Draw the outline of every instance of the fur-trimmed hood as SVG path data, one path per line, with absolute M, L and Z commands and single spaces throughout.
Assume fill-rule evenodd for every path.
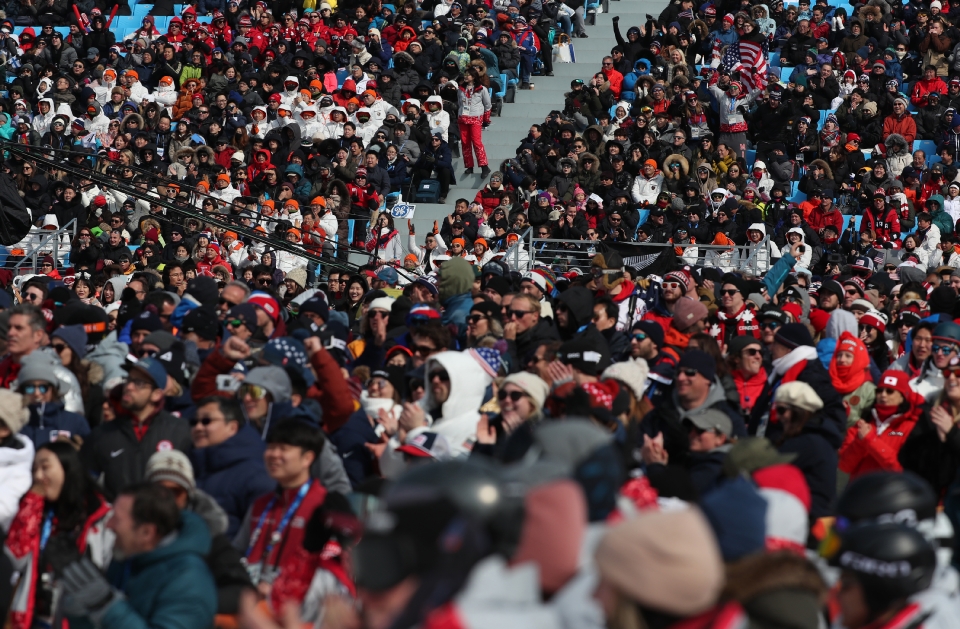
M 829 180 L 833 179 L 832 169 L 826 160 L 821 159 L 817 159 L 810 162 L 810 167 L 817 165 L 824 170 L 825 178 Z
M 593 169 L 591 172 L 597 173 L 599 168 L 600 162 L 596 155 L 588 152 L 585 152 L 579 156 L 578 162 L 581 167 L 588 162 L 593 162 Z
M 728 600 L 735 600 L 745 607 L 751 619 L 751 626 L 769 627 L 774 626 L 786 629 L 814 629 L 818 627 L 818 609 L 826 602 L 827 588 L 816 567 L 802 556 L 786 551 L 770 553 L 756 553 L 727 566 L 726 586 L 721 598 Z
M 901 134 L 892 133 L 883 141 L 888 151 L 895 146 L 899 146 L 901 153 L 909 153 L 909 148 L 905 139 Z
M 689 173 L 689 163 L 686 158 L 679 154 L 672 154 L 664 159 L 663 170 L 665 178 L 672 179 L 686 178 Z M 674 163 L 680 163 L 680 173 L 675 177 L 672 175 L 670 167 Z

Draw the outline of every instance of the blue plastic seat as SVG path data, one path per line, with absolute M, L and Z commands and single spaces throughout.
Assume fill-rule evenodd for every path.
M 930 140 L 915 140 L 913 144 L 913 151 L 922 150 L 928 158 L 937 154 L 937 142 Z
M 769 65 L 774 66 L 779 66 L 780 58 L 781 57 L 779 52 L 770 52 L 767 61 Z
M 752 170 L 754 164 L 756 160 L 756 150 L 746 150 L 745 161 L 748 171 Z
M 501 91 L 493 93 L 493 96 L 500 99 L 504 98 L 506 94 L 507 84 L 507 78 L 506 74 L 499 74 L 500 79 Z

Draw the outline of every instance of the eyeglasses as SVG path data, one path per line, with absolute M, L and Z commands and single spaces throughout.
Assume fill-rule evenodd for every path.
M 942 345 L 938 344 L 934 344 L 931 349 L 933 354 L 940 354 L 947 355 L 956 351 L 957 351 L 957 346 L 952 344 L 948 344 Z
M 845 289 L 844 292 L 847 295 L 855 295 L 860 293 L 857 289 L 849 288 L 850 289 Z
M 258 385 L 242 384 L 238 390 L 238 396 L 241 398 L 248 396 L 252 399 L 257 400 L 263 399 L 267 395 L 268 391 L 264 388 Z
M 241 319 L 232 319 L 224 322 L 227 327 L 232 327 L 236 328 L 245 325 L 245 321 Z
M 648 335 L 645 333 L 635 333 L 632 335 L 632 339 L 641 342 L 647 339 Z
M 507 312 L 508 318 L 514 318 L 518 319 L 522 318 L 528 314 L 530 314 L 534 311 L 518 310 L 512 309 Z
M 272 284 L 272 279 L 266 278 L 260 278 L 256 280 L 256 283 L 261 286 L 268 286 Z
M 751 347 L 752 348 L 745 348 L 741 353 L 753 357 L 757 356 L 762 354 L 761 349 Z
M 952 377 L 960 379 L 960 367 L 947 367 L 943 369 L 942 368 L 941 372 L 944 378 L 948 379 Z
M 191 427 L 193 427 L 199 424 L 204 426 L 204 427 L 208 426 L 216 420 L 209 417 L 199 418 L 193 417 L 188 422 Z
M 132 385 L 137 388 L 143 389 L 144 388 L 154 388 L 154 382 L 147 380 L 136 378 L 131 378 L 126 381 L 127 385 Z
M 780 327 L 781 323 L 777 321 L 771 321 L 767 322 L 763 322 L 759 324 L 760 329 L 774 330 Z
M 732 296 L 739 293 L 739 289 L 724 289 L 720 291 L 721 296 Z
M 414 354 L 422 356 L 427 356 L 437 351 L 437 348 L 431 346 L 421 345 L 414 345 L 409 348 Z
M 32 395 L 38 392 L 41 394 L 47 394 L 52 388 L 50 384 L 42 383 L 44 384 L 26 384 L 21 387 L 22 392 L 27 395 Z
M 498 400 L 502 402 L 509 397 L 513 402 L 517 402 L 524 397 L 526 397 L 527 394 L 521 391 L 506 391 L 501 389 L 497 395 Z
M 686 376 L 691 378 L 697 376 L 699 373 L 699 371 L 693 368 L 681 368 L 679 372 Z
M 449 374 L 445 371 L 439 370 L 430 373 L 428 377 L 428 381 L 431 381 L 435 378 L 443 382 L 450 382 Z

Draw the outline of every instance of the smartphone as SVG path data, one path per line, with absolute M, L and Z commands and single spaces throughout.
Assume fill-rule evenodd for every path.
M 216 377 L 216 383 L 218 391 L 231 392 L 238 390 L 242 381 L 238 380 L 227 374 L 221 374 Z

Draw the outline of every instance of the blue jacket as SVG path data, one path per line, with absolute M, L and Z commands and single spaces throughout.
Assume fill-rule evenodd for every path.
M 352 414 L 347 423 L 331 434 L 328 439 L 336 448 L 343 462 L 344 468 L 350 480 L 351 485 L 355 488 L 373 474 L 373 457 L 370 451 L 364 446 L 368 443 L 379 443 L 379 439 L 370 423 L 364 410 L 360 409 Z
M 210 495 L 228 515 L 229 523 L 226 535 L 233 537 L 254 500 L 258 497 L 273 490 L 276 484 L 268 475 L 264 467 L 263 456 L 265 445 L 256 430 L 247 423 L 234 436 L 217 445 L 193 450 L 190 455 L 198 488 Z
M 64 402 L 58 401 L 45 404 L 33 404 L 29 405 L 30 415 L 30 420 L 21 430 L 22 434 L 31 439 L 36 447 L 55 440 L 60 431 L 66 432 L 69 438 L 78 435 L 85 439 L 91 431 L 88 422 L 82 415 L 64 410 Z
M 101 622 L 101 629 L 168 629 L 201 628 L 212 626 L 217 606 L 217 590 L 205 559 L 211 548 L 211 537 L 206 525 L 199 515 L 182 511 L 182 526 L 171 543 L 121 562 L 114 561 L 107 570 L 107 580 L 127 597 L 116 602 L 105 613 Z

